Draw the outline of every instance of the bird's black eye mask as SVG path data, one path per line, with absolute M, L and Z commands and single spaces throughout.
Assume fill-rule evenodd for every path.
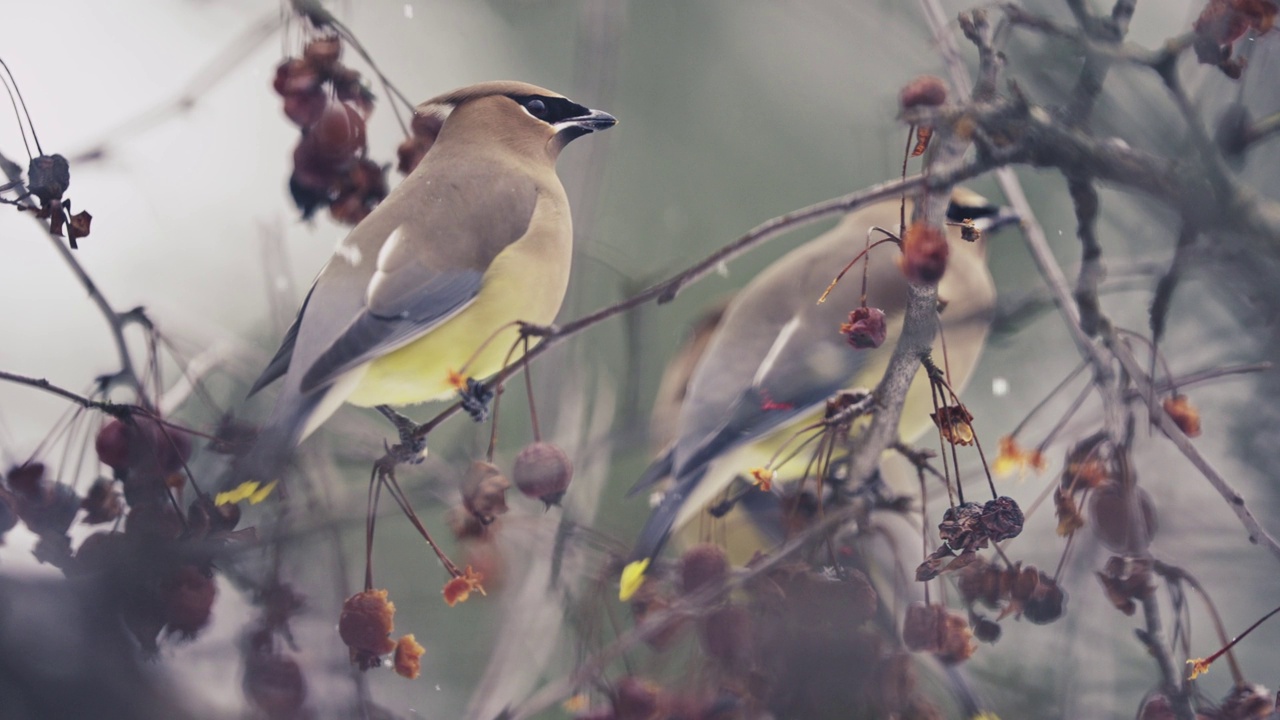
M 568 119 L 585 116 L 590 113 L 589 109 L 566 98 L 560 97 L 534 96 L 509 96 L 533 116 L 549 124 L 554 124 Z
M 956 222 L 961 222 L 991 217 L 999 214 L 999 207 L 989 204 L 978 206 L 958 203 L 953 200 L 949 203 L 946 214 L 947 221 Z

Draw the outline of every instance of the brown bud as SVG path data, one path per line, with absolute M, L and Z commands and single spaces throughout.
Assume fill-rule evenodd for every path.
M 566 454 L 554 444 L 542 442 L 536 442 L 524 447 L 515 458 L 512 477 L 516 485 L 526 496 L 543 501 L 548 507 L 559 504 L 572 478 L 572 465 Z
M 900 91 L 900 104 L 903 110 L 923 106 L 934 107 L 942 105 L 947 99 L 947 90 L 944 81 L 936 76 L 928 75 L 921 75 L 912 80 Z
M 936 284 L 945 273 L 949 251 L 945 234 L 942 230 L 923 222 L 914 222 L 907 229 L 902 240 L 902 254 L 899 259 L 900 267 L 908 279 L 915 283 Z

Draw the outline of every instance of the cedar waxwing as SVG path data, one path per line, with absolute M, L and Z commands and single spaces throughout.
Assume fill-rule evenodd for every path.
M 360 406 L 403 405 L 447 398 L 456 393 L 450 371 L 482 379 L 496 372 L 519 335 L 514 320 L 546 325 L 556 318 L 569 280 L 573 237 L 568 200 L 554 167 L 562 147 L 576 138 L 615 125 L 616 118 L 539 87 L 519 82 L 490 82 L 464 87 L 417 106 L 415 127 L 435 131 L 428 151 L 415 170 L 343 240 L 316 279 L 282 345 L 251 390 L 250 395 L 282 376 L 284 381 L 273 410 L 256 443 L 237 468 L 238 477 L 263 481 L 274 480 L 293 447 L 320 426 L 344 401 Z
M 665 392 L 683 393 L 674 440 L 631 489 L 633 494 L 669 477 L 671 485 L 647 519 L 622 575 L 620 597 L 626 601 L 636 590 L 673 529 L 685 526 L 752 468 L 771 466 L 782 476 L 799 477 L 809 457 L 805 454 L 779 466 L 774 453 L 800 429 L 820 420 L 827 399 L 842 388 L 875 388 L 886 367 L 902 322 L 909 283 L 895 260 L 899 253 L 887 246 L 868 253 L 867 304 L 885 311 L 890 340 L 877 349 L 853 349 L 839 330 L 851 310 L 861 305 L 862 282 L 861 263 L 842 280 L 821 305 L 816 301 L 836 273 L 863 248 L 871 227 L 898 227 L 900 202 L 888 200 L 850 213 L 832 230 L 785 255 L 755 278 L 732 299 L 702 350 L 692 361 L 687 355 L 697 347 L 681 352 L 680 362 L 693 367 L 685 387 L 675 370 L 662 380 Z M 940 333 L 934 345 L 935 360 L 943 366 L 943 340 L 952 388 L 960 392 L 976 364 L 994 314 L 995 288 L 985 262 L 985 235 L 972 242 L 961 239 L 958 227 L 947 231 L 950 250 L 946 271 L 939 283 Z M 970 191 L 956 189 L 947 216 L 953 222 L 972 219 L 987 229 L 1017 218 Z M 900 436 L 909 440 L 927 429 L 932 408 L 929 386 L 922 370 L 908 392 L 900 426 Z M 658 407 L 673 404 L 660 396 Z M 753 492 L 742 503 L 751 506 Z

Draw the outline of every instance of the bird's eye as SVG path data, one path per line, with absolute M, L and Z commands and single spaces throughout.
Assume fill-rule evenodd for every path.
M 545 113 L 547 109 L 545 103 L 540 99 L 534 98 L 529 100 L 524 104 L 529 113 L 536 117 L 542 117 Z

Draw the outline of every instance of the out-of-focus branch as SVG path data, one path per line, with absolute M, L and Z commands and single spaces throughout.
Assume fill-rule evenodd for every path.
M 1280 560 L 1280 543 L 1264 529 L 1248 507 L 1244 498 L 1213 466 L 1201 453 L 1156 400 L 1156 396 L 1151 390 L 1151 380 L 1129 349 L 1119 338 L 1113 329 L 1108 328 L 1104 337 L 1107 347 L 1126 372 L 1141 394 L 1146 400 L 1151 422 L 1157 426 L 1173 444 L 1209 482 L 1231 508 L 1247 531 L 1249 541 L 1253 544 L 1262 546 Z
M 888 182 L 802 208 L 766 221 L 682 272 L 631 297 L 570 322 L 544 331 L 542 342 L 490 379 L 485 385 L 491 389 L 505 381 L 558 342 L 593 325 L 651 301 L 661 304 L 673 300 L 682 288 L 697 281 L 714 272 L 717 267 L 760 245 L 789 231 L 834 215 L 847 213 L 865 205 L 917 189 L 923 189 L 932 194 L 990 170 L 1000 159 L 986 158 L 966 162 L 947 168 Z M 462 409 L 462 403 L 455 403 L 415 429 L 413 436 L 414 440 L 422 440 L 441 423 Z M 378 462 L 391 462 L 396 459 L 389 454 Z
M 110 153 L 111 146 L 130 136 L 146 131 L 175 115 L 188 112 L 195 107 L 201 96 L 213 88 L 242 63 L 253 57 L 252 51 L 278 30 L 281 24 L 281 16 L 278 10 L 272 9 L 254 21 L 196 73 L 174 96 L 127 119 L 103 134 L 101 139 L 67 157 L 72 165 L 98 160 Z
M 119 313 L 113 308 L 71 251 L 64 243 L 63 239 L 49 231 L 48 227 L 41 223 L 41 228 L 56 250 L 87 292 L 106 320 L 117 350 L 120 366 L 119 371 L 106 377 L 104 384 L 108 386 L 115 382 L 124 383 L 136 392 L 138 403 L 147 402 L 124 335 L 124 327 L 131 322 L 148 322 L 139 308 L 125 313 Z M 17 166 L 0 152 L 0 167 L 4 168 L 9 182 L 14 184 L 21 196 L 27 192 L 20 171 L 16 174 L 12 171 Z

